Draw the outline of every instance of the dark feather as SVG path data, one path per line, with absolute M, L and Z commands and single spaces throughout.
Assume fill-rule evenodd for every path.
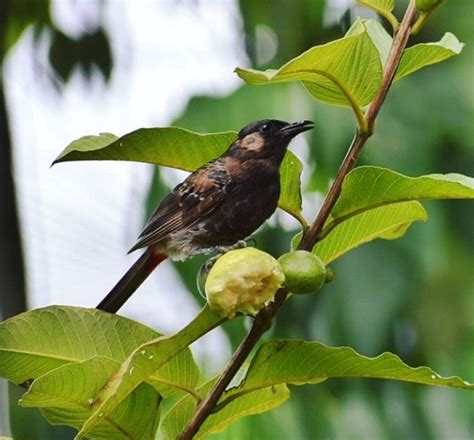
M 190 175 L 166 197 L 161 202 L 145 226 L 136 243 L 128 252 L 156 244 L 170 234 L 183 230 L 191 226 L 205 215 L 213 211 L 225 197 L 226 187 L 230 178 L 223 163 L 219 159 L 214 162 L 208 163 Z

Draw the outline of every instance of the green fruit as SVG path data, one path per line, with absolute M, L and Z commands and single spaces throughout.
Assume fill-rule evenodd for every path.
M 285 285 L 292 293 L 310 293 L 318 290 L 324 285 L 326 277 L 326 269 L 321 259 L 311 252 L 298 250 L 284 254 L 278 259 L 285 276 Z

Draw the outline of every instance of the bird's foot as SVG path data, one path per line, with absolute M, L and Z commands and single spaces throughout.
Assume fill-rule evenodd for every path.
M 232 250 L 239 249 L 247 247 L 247 240 L 251 239 L 254 240 L 254 239 L 250 237 L 246 239 L 238 241 L 232 245 L 228 246 L 219 246 L 215 248 L 219 255 L 223 254 Z
M 240 240 L 232 246 L 232 249 L 238 249 L 247 247 L 247 239 L 243 240 Z

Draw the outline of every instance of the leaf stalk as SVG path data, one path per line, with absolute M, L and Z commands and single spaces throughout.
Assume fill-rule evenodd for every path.
M 346 97 L 355 115 L 359 132 L 365 133 L 368 129 L 366 121 L 361 107 L 347 86 L 335 76 L 325 71 L 317 69 L 299 69 L 298 72 L 312 73 L 320 75 L 326 77 L 336 85 Z
M 417 35 L 420 31 L 425 25 L 427 21 L 430 17 L 446 0 L 441 0 L 436 3 L 429 9 L 425 11 L 421 11 L 421 12 L 418 18 L 413 26 L 411 33 L 413 35 Z
M 375 11 L 380 15 L 384 17 L 390 24 L 392 26 L 394 33 L 398 28 L 400 24 L 399 24 L 398 20 L 395 15 L 391 12 L 382 8 L 380 8 L 364 0 L 358 0 L 358 3 Z

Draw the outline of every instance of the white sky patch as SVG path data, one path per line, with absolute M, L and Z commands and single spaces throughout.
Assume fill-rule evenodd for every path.
M 375 12 L 364 6 L 358 4 L 353 0 L 329 0 L 328 5 L 325 11 L 324 22 L 324 26 L 327 27 L 339 22 L 342 18 L 346 11 L 349 11 L 352 23 L 358 18 L 369 18 L 373 19 L 380 20 L 379 16 Z
M 67 144 L 80 136 L 108 131 L 120 135 L 140 127 L 168 125 L 183 111 L 190 97 L 197 94 L 224 95 L 232 92 L 240 83 L 233 73 L 235 66 L 248 64 L 242 45 L 241 22 L 236 1 L 214 2 L 108 2 L 102 12 L 102 20 L 111 38 L 114 66 L 111 81 L 106 85 L 97 71 L 88 83 L 79 71 L 75 72 L 61 94 L 56 93 L 47 75 L 47 40 L 34 49 L 32 32 L 28 31 L 9 55 L 4 70 L 14 146 L 14 169 L 25 254 L 29 304 L 31 308 L 54 304 L 95 306 L 139 255 L 126 255 L 141 229 L 144 213 L 144 202 L 153 168 L 144 164 L 111 162 L 76 162 L 50 166 L 51 162 Z M 172 266 L 165 261 L 120 312 L 146 323 L 162 332 L 169 333 L 179 329 L 196 315 L 199 306 L 186 290 Z M 97 25 L 96 2 L 55 1 L 52 9 L 55 20 L 74 38 Z M 200 359 L 204 354 L 211 369 L 218 368 L 230 352 L 223 331 L 216 331 L 202 344 L 193 345 Z

